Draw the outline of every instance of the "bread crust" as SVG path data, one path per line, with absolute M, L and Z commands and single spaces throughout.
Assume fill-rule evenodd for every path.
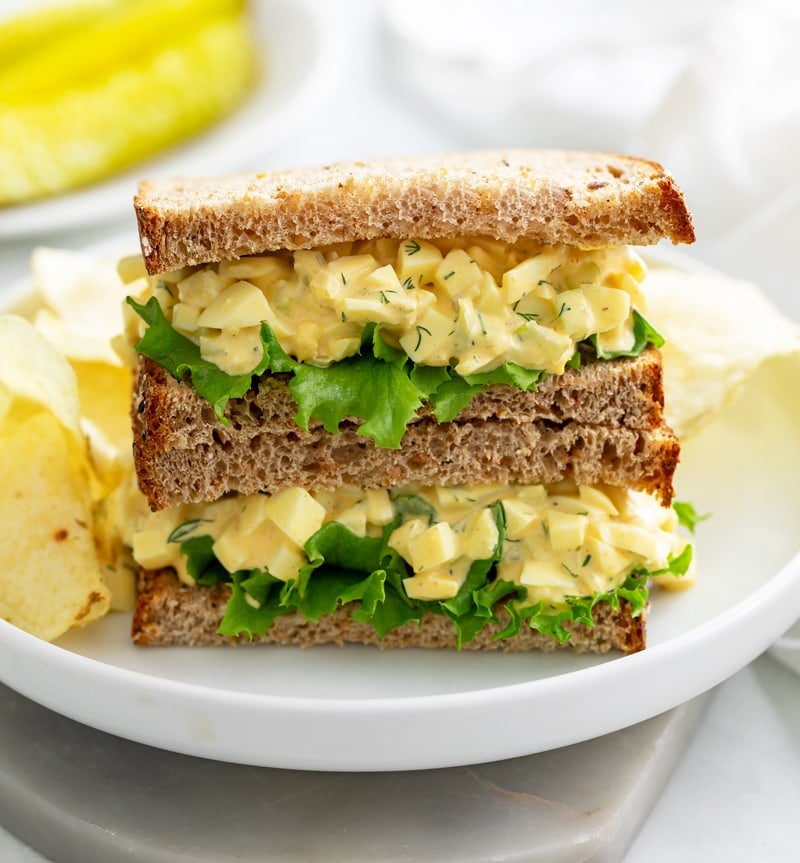
M 651 348 L 637 358 L 592 362 L 545 380 L 536 392 L 524 392 L 501 384 L 491 387 L 449 423 L 439 423 L 425 410 L 410 424 L 399 450 L 382 449 L 358 432 L 358 422 L 345 420 L 335 436 L 313 421 L 305 433 L 294 424 L 295 406 L 284 377 L 267 376 L 247 398 L 231 401 L 226 410 L 228 426 L 219 421 L 208 403 L 154 362 L 142 358 L 133 399 L 134 457 L 139 485 L 153 510 L 185 502 L 211 501 L 229 493 L 273 493 L 290 486 L 330 489 L 343 485 L 376 488 L 411 484 L 448 485 L 487 483 L 550 483 L 568 479 L 587 484 L 603 483 L 652 492 L 666 504 L 671 500 L 673 475 L 679 459 L 679 443 L 662 418 L 663 392 L 659 352 Z
M 245 636 L 234 638 L 217 633 L 231 591 L 226 585 L 204 586 L 189 586 L 182 584 L 171 568 L 155 571 L 142 571 L 139 576 L 138 597 L 132 623 L 132 640 L 138 646 L 192 646 L 274 644 L 301 646 L 361 644 L 389 648 L 456 648 L 456 632 L 448 618 L 430 613 L 425 615 L 420 623 L 407 623 L 378 640 L 372 625 L 353 620 L 352 613 L 358 603 L 350 603 L 318 621 L 305 621 L 298 612 L 278 617 L 268 632 L 251 640 Z M 501 607 L 496 610 L 500 622 L 486 626 L 472 642 L 463 645 L 462 650 L 498 650 L 506 652 L 545 651 L 563 648 L 579 652 L 605 653 L 612 650 L 632 653 L 644 649 L 646 641 L 646 613 L 633 617 L 629 603 L 623 601 L 617 611 L 607 603 L 599 603 L 593 610 L 595 625 L 590 627 L 574 622 L 566 625 L 572 637 L 562 645 L 553 639 L 524 626 L 514 638 L 494 640 L 493 636 L 505 627 L 508 617 Z
M 612 154 L 550 150 L 510 149 L 332 164 L 322 167 L 203 179 L 150 180 L 142 182 L 134 201 L 144 259 L 150 274 L 277 249 L 307 248 L 345 241 L 383 237 L 443 239 L 466 235 L 483 235 L 512 243 L 521 237 L 546 244 L 567 243 L 587 249 L 621 244 L 648 245 L 667 239 L 675 243 L 694 242 L 693 224 L 682 194 L 672 177 L 656 162 Z

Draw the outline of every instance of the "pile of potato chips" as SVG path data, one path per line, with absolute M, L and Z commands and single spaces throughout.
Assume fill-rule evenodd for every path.
M 100 265 L 96 260 L 70 252 L 40 249 L 33 255 L 32 266 L 36 295 L 27 315 L 0 315 L 0 518 L 3 567 L 0 571 L 0 617 L 45 640 L 55 639 L 71 627 L 87 625 L 113 608 L 130 608 L 134 597 L 134 572 L 115 527 L 103 516 L 120 492 L 132 484 L 129 412 L 131 373 L 111 348 L 111 340 L 121 327 L 124 287 L 111 260 Z

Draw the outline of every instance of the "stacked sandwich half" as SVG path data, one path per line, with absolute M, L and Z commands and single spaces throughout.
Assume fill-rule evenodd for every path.
M 132 636 L 137 644 L 204 644 L 244 641 L 301 644 L 360 642 L 388 646 L 543 649 L 565 644 L 579 650 L 642 649 L 650 584 L 684 578 L 692 556 L 670 506 L 680 445 L 664 422 L 660 338 L 647 320 L 643 263 L 630 246 L 694 240 L 681 192 L 658 164 L 616 156 L 548 151 L 507 151 L 351 164 L 220 179 L 143 183 L 135 203 L 148 279 L 130 286 L 128 332 L 139 359 L 132 411 L 136 476 L 151 508 L 131 540 L 141 572 Z

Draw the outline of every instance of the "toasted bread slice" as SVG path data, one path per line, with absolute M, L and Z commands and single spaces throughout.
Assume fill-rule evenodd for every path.
M 293 424 L 294 403 L 283 378 L 267 376 L 256 391 L 229 403 L 226 413 L 230 425 L 222 425 L 209 404 L 155 363 L 143 359 L 133 400 L 134 453 L 139 485 L 154 510 L 183 502 L 211 501 L 229 493 L 275 492 L 291 486 L 329 490 L 345 484 L 369 489 L 410 484 L 447 485 L 514 482 L 532 484 L 573 479 L 581 484 L 602 483 L 649 491 L 668 504 L 672 495 L 672 478 L 679 459 L 679 443 L 662 418 L 663 393 L 659 352 L 650 348 L 637 358 L 592 362 L 580 369 L 546 379 L 534 393 L 493 385 L 451 422 L 441 424 L 424 412 L 410 425 L 398 450 L 382 449 L 358 432 L 357 422 L 343 422 L 339 434 L 331 434 L 313 422 L 306 433 Z
M 230 592 L 227 586 L 189 586 L 182 584 L 171 569 L 140 572 L 138 599 L 132 622 L 132 637 L 135 644 L 142 646 L 197 646 L 235 644 L 276 644 L 300 646 L 360 644 L 377 645 L 384 648 L 456 648 L 456 631 L 448 617 L 427 613 L 420 623 L 407 623 L 378 640 L 373 626 L 352 619 L 352 612 L 358 603 L 350 603 L 317 621 L 306 621 L 298 612 L 278 617 L 265 635 L 250 639 L 245 636 L 234 638 L 218 634 Z M 562 646 L 555 640 L 527 627 L 513 638 L 494 640 L 493 636 L 507 624 L 507 615 L 501 607 L 497 609 L 499 623 L 486 626 L 474 640 L 463 645 L 462 649 L 516 652 L 536 650 L 549 651 L 561 646 L 580 652 L 606 653 L 611 650 L 633 653 L 645 648 L 646 613 L 632 616 L 630 605 L 623 601 L 618 610 L 605 603 L 600 603 L 593 608 L 594 627 L 578 623 L 566 624 L 572 635 Z
M 200 263 L 230 259 L 271 250 L 308 248 L 346 241 L 384 237 L 442 239 L 466 235 L 482 235 L 509 242 L 524 238 L 547 244 L 566 243 L 588 249 L 623 244 L 648 245 L 666 238 L 677 244 L 694 241 L 692 222 L 681 193 L 671 176 L 656 162 L 609 154 L 539 150 L 508 150 L 335 164 L 326 167 L 194 180 L 157 180 L 141 183 L 135 204 L 143 254 L 149 272 L 158 273 Z

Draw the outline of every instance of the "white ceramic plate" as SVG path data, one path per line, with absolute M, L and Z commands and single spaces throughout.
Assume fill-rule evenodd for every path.
M 762 368 L 747 391 L 720 420 L 684 447 L 678 478 L 679 497 L 714 515 L 700 526 L 696 540 L 700 579 L 692 590 L 675 594 L 654 593 L 647 650 L 631 656 L 603 658 L 568 655 L 498 655 L 416 650 L 382 652 L 371 648 L 133 648 L 128 639 L 129 616 L 113 615 L 54 644 L 42 642 L 0 621 L 0 680 L 33 700 L 83 723 L 140 742 L 191 755 L 254 765 L 315 770 L 368 771 L 446 767 L 519 756 L 571 744 L 629 726 L 673 707 L 716 685 L 761 653 L 800 616 L 800 561 L 797 526 L 800 521 L 800 363 L 784 361 Z
M 258 0 L 254 5 L 254 28 L 262 60 L 257 86 L 242 107 L 212 128 L 152 159 L 138 163 L 125 172 L 78 190 L 27 204 L 0 208 L 0 239 L 28 238 L 68 229 L 72 230 L 113 219 L 123 219 L 131 213 L 131 203 L 138 181 L 143 177 L 229 173 L 240 168 L 265 167 L 263 161 L 270 149 L 285 138 L 335 82 L 338 42 L 334 32 L 336 21 L 328 4 L 312 6 L 305 0 Z
M 770 650 L 770 654 L 784 665 L 800 675 L 800 620 L 795 625 L 773 644 Z

